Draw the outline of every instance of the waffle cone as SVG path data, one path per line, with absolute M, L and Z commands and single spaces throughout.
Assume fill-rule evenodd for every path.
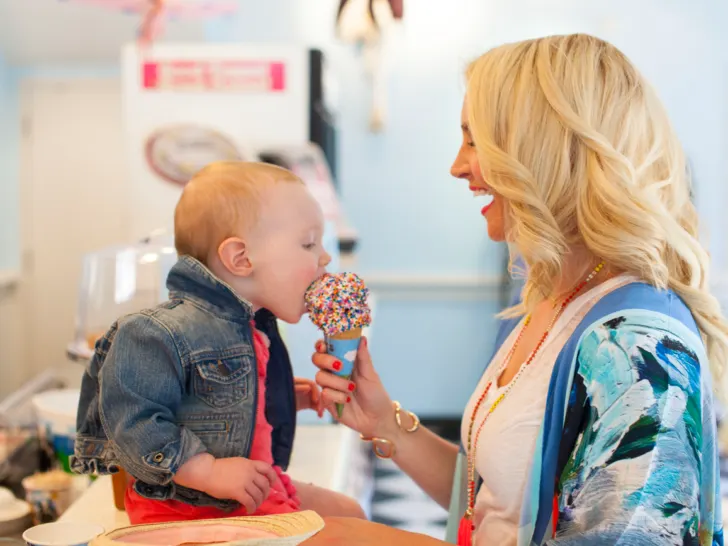
M 355 328 L 335 335 L 327 336 L 331 339 L 342 340 L 359 339 L 362 335 L 362 328 Z

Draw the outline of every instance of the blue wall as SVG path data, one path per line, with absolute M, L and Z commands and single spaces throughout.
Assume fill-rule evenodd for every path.
M 13 71 L 5 62 L 0 51 L 0 269 L 19 269 L 20 261 L 19 194 L 19 113 L 17 101 L 17 84 Z
M 723 158 L 726 140 L 726 40 L 723 36 L 728 9 L 716 0 L 646 0 L 639 2 L 620 0 L 600 4 L 573 0 L 455 0 L 451 2 L 424 0 L 406 3 L 405 25 L 394 40 L 396 47 L 390 54 L 393 73 L 389 83 L 390 114 L 386 133 L 371 136 L 366 130 L 368 103 L 364 75 L 353 48 L 337 43 L 332 28 L 337 1 L 268 0 L 264 3 L 242 0 L 240 13 L 233 19 L 208 23 L 208 39 L 215 41 L 291 41 L 322 47 L 341 81 L 341 171 L 346 206 L 362 236 L 362 267 L 377 271 L 456 272 L 499 271 L 501 258 L 492 259 L 493 247 L 487 242 L 477 206 L 462 185 L 452 181 L 447 172 L 459 140 L 459 113 L 463 89 L 462 70 L 469 59 L 499 43 L 554 33 L 585 31 L 607 38 L 625 51 L 657 88 L 692 159 L 699 184 L 698 202 L 713 233 L 722 234 L 720 209 L 726 201 Z M 715 259 L 724 264 L 724 247 L 715 245 L 712 249 Z
M 502 270 L 503 249 L 488 242 L 478 206 L 462 183 L 450 179 L 448 169 L 459 142 L 459 113 L 463 89 L 462 71 L 469 59 L 498 43 L 553 33 L 584 31 L 609 39 L 629 54 L 656 87 L 664 100 L 696 170 L 699 207 L 709 231 L 721 236 L 727 192 L 724 171 L 727 82 L 724 73 L 726 44 L 722 34 L 728 9 L 714 0 L 688 2 L 677 0 L 614 1 L 606 3 L 540 0 L 419 0 L 406 3 L 406 23 L 394 39 L 396 46 L 390 54 L 389 116 L 385 133 L 373 135 L 367 131 L 368 101 L 364 75 L 353 48 L 337 43 L 332 29 L 336 0 L 242 0 L 239 16 L 206 24 L 209 41 L 294 42 L 323 48 L 340 82 L 340 171 L 345 207 L 362 238 L 359 268 L 364 274 L 467 275 L 498 275 Z M 404 298 L 389 290 L 379 299 L 372 347 L 376 365 L 395 398 L 422 414 L 459 414 L 490 353 L 495 324 L 491 318 L 498 304 L 473 292 L 459 298 L 439 297 L 436 286 L 431 294 Z M 11 142 L 0 149 L 0 197 L 17 199 L 17 131 L 12 131 L 13 123 L 0 125 L 0 135 Z M 0 105 L 4 95 L 17 96 L 14 80 L 28 74 L 107 75 L 114 67 L 47 68 L 26 67 L 8 75 L 0 61 Z M 2 216 L 0 261 L 17 255 L 17 215 Z M 719 268 L 725 266 L 725 246 L 714 236 L 711 250 Z M 10 120 L 17 119 L 17 105 L 11 105 Z
M 462 70 L 469 59 L 499 43 L 556 33 L 589 32 L 610 40 L 627 53 L 659 90 L 696 170 L 698 202 L 706 228 L 714 234 L 711 249 L 718 270 L 726 265 L 722 213 L 726 200 L 724 161 L 727 87 L 723 69 L 725 57 L 722 34 L 727 9 L 712 0 L 686 2 L 677 0 L 613 1 L 608 3 L 538 0 L 458 0 L 449 2 L 420 0 L 406 3 L 405 26 L 395 39 L 396 48 L 391 54 L 392 75 L 389 84 L 390 113 L 386 133 L 374 135 L 367 133 L 367 86 L 354 50 L 336 42 L 333 33 L 334 0 L 310 2 L 270 0 L 264 6 L 245 0 L 238 18 L 208 24 L 208 39 L 215 41 L 295 41 L 324 48 L 341 84 L 341 149 L 340 172 L 345 206 L 362 238 L 360 265 L 361 272 L 429 274 L 497 274 L 502 270 L 502 250 L 487 241 L 478 206 L 463 184 L 449 178 L 448 169 L 459 142 L 459 114 L 463 91 Z M 425 296 L 418 299 L 382 298 L 379 302 L 372 346 L 377 367 L 396 399 L 424 414 L 458 414 L 463 408 L 472 386 L 489 357 L 495 325 L 492 316 L 497 304 L 484 298 L 437 300 Z M 270 24 L 261 25 L 263 10 Z
M 463 183 L 454 182 L 448 172 L 460 139 L 459 119 L 463 85 L 462 71 L 467 60 L 480 50 L 463 43 L 463 36 L 453 28 L 447 33 L 437 19 L 440 2 L 408 2 L 407 7 L 407 27 L 395 37 L 396 48 L 389 53 L 392 76 L 389 81 L 389 114 L 385 133 L 374 135 L 367 130 L 369 110 L 368 89 L 361 62 L 353 48 L 339 43 L 334 36 L 334 18 L 338 2 L 331 0 L 304 2 L 293 0 L 272 0 L 262 3 L 244 0 L 237 18 L 209 23 L 207 35 L 210 41 L 240 41 L 261 42 L 290 41 L 322 48 L 340 82 L 340 174 L 346 208 L 354 225 L 361 233 L 361 267 L 370 271 L 396 273 L 471 273 L 475 271 L 499 271 L 502 253 L 488 242 L 478 206 Z M 461 1 L 462 6 L 442 11 L 449 15 L 475 3 Z M 465 28 L 471 40 L 476 27 L 467 24 Z M 454 42 L 448 47 L 443 47 L 446 41 Z M 272 23 L 261 25 L 263 19 Z

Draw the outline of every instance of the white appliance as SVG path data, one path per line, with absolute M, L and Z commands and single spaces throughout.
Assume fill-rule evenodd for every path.
M 182 187 L 199 168 L 214 160 L 259 160 L 261 151 L 271 158 L 283 159 L 292 169 L 321 164 L 320 158 L 302 160 L 301 154 L 311 156 L 317 153 L 305 150 L 309 142 L 317 146 L 334 187 L 338 186 L 335 113 L 336 88 L 321 51 L 294 45 L 252 44 L 196 44 L 158 44 L 146 52 L 134 44 L 127 45 L 122 52 L 122 81 L 127 151 L 129 155 L 131 235 L 139 239 L 155 229 L 170 227 L 174 208 Z M 351 246 L 352 232 L 344 222 L 338 222 L 345 247 Z

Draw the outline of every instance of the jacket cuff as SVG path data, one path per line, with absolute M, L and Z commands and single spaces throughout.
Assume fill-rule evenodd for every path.
M 172 482 L 174 476 L 184 464 L 194 457 L 207 451 L 201 440 L 193 433 L 184 427 L 180 427 L 181 435 L 180 440 L 168 444 L 156 451 L 147 454 L 142 457 L 144 464 L 148 469 L 144 477 L 139 477 L 142 481 L 158 485 L 167 485 Z M 154 479 L 146 479 L 150 474 Z

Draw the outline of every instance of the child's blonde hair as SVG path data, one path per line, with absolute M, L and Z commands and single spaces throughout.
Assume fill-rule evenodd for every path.
M 258 220 L 261 200 L 261 189 L 268 185 L 281 182 L 303 183 L 301 179 L 286 169 L 269 164 L 253 162 L 230 162 L 215 162 L 205 167 L 194 176 L 184 189 L 175 210 L 174 222 L 175 246 L 178 254 L 190 256 L 206 265 L 211 252 L 216 252 L 219 246 L 225 239 L 235 236 L 240 236 L 253 227 Z
M 495 48 L 474 61 L 467 70 L 468 119 L 485 182 L 508 202 L 509 238 L 528 267 L 523 305 L 510 311 L 522 313 L 552 293 L 554 279 L 560 275 L 565 252 L 573 245 L 582 245 L 617 270 L 628 272 L 659 288 L 672 288 L 690 308 L 704 337 L 718 393 L 723 394 L 722 381 L 728 355 L 728 328 L 716 298 L 708 291 L 709 256 L 698 240 L 697 214 L 691 199 L 689 175 L 683 150 L 655 92 L 626 57 L 615 47 L 592 36 L 577 34 L 524 41 Z

